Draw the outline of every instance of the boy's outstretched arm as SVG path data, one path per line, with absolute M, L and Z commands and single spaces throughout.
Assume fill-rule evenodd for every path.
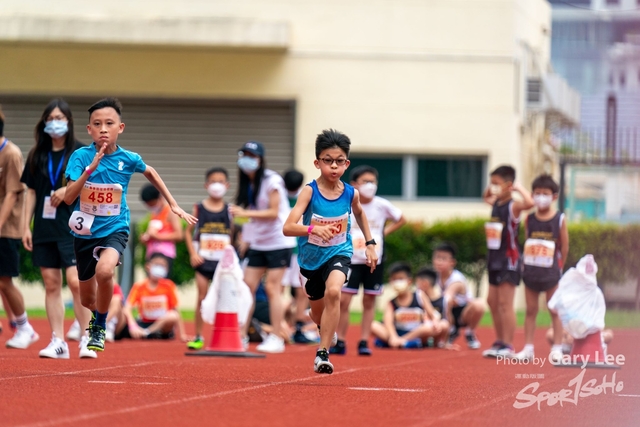
M 355 189 L 352 204 L 352 212 L 364 236 L 366 241 L 372 240 L 372 236 L 369 227 L 367 219 L 359 199 L 359 192 Z M 365 254 L 366 254 L 367 263 L 370 267 L 372 273 L 375 269 L 377 264 L 378 258 L 377 254 L 375 250 L 375 245 L 367 245 Z M 382 242 L 375 242 L 379 244 Z
M 497 197 L 496 196 L 491 194 L 491 190 L 490 186 L 487 186 L 483 194 L 483 200 L 488 204 L 492 206 L 494 205 L 497 199 Z
M 68 205 L 72 205 L 79 195 L 84 185 L 87 181 L 89 177 L 87 173 L 83 171 L 80 176 L 76 181 L 69 180 L 67 184 L 65 193 L 64 198 L 64 202 Z M 93 159 L 88 168 L 91 172 L 95 171 L 104 155 L 106 148 L 107 144 L 104 144 L 96 154 Z
M 513 204 L 513 213 L 516 218 L 518 218 L 521 212 L 528 210 L 534 207 L 534 202 L 532 198 L 531 193 L 527 190 L 519 183 L 513 183 L 513 190 L 521 194 L 523 199 L 522 201 L 515 201 Z
M 188 224 L 193 224 L 197 223 L 197 218 L 187 213 L 181 208 L 180 208 L 164 183 L 162 179 L 152 166 L 147 165 L 146 169 L 143 174 L 147 180 L 157 188 L 169 204 L 173 213 L 174 213 L 179 217 L 186 220 Z

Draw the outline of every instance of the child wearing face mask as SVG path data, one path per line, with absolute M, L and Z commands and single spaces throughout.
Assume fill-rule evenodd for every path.
M 353 243 L 353 255 L 351 261 L 351 274 L 346 285 L 342 290 L 340 309 L 340 321 L 338 327 L 338 343 L 330 348 L 330 353 L 342 355 L 346 354 L 345 338 L 349 324 L 349 308 L 352 297 L 358 293 L 361 283 L 363 287 L 363 308 L 361 330 L 361 336 L 358 346 L 358 354 L 365 356 L 371 355 L 371 351 L 368 346 L 368 339 L 371 333 L 371 327 L 374 316 L 376 297 L 382 294 L 383 275 L 384 271 L 382 263 L 383 241 L 386 236 L 400 228 L 406 221 L 401 211 L 384 198 L 376 196 L 378 180 L 378 170 L 366 164 L 353 169 L 350 176 L 351 185 L 359 191 L 361 204 L 367 217 L 373 238 L 377 242 L 376 249 L 378 256 L 378 267 L 372 272 L 366 262 L 365 252 L 366 248 L 364 235 L 353 218 L 350 232 Z
M 391 265 L 389 269 L 389 284 L 398 295 L 389 302 L 385 308 L 382 322 L 374 321 L 371 328 L 372 334 L 376 337 L 375 344 L 378 347 L 405 348 L 420 348 L 426 345 L 429 337 L 436 337 L 446 332 L 448 327 L 441 327 L 442 320 L 435 310 L 425 292 L 419 289 L 414 291 L 411 274 L 411 268 L 407 263 L 399 262 Z
M 558 283 L 562 275 L 562 269 L 568 254 L 569 246 L 569 238 L 565 216 L 554 208 L 551 203 L 558 199 L 559 187 L 551 176 L 544 174 L 537 177 L 532 184 L 533 200 L 537 210 L 528 216 L 525 223 L 525 233 L 526 237 L 523 256 L 523 281 L 525 285 L 526 305 L 527 309 L 524 328 L 525 332 L 525 345 L 523 350 L 515 355 L 518 360 L 532 360 L 534 356 L 534 347 L 533 343 L 538 306 L 539 294 L 544 292 L 548 303 L 558 287 Z M 553 344 L 551 350 L 551 357 L 559 359 L 562 355 L 562 344 L 563 328 L 557 313 L 551 312 L 553 331 Z
M 138 339 L 144 338 L 151 339 L 172 339 L 174 335 L 174 327 L 178 328 L 181 340 L 187 340 L 180 314 L 177 309 L 177 291 L 175 283 L 167 278 L 169 262 L 164 254 L 156 253 L 151 255 L 145 266 L 148 278 L 143 281 L 134 284 L 129 294 L 124 307 L 124 313 L 127 323 L 115 339 L 129 338 Z M 137 318 L 133 316 L 132 308 L 137 308 L 138 314 Z
M 226 169 L 219 167 L 215 167 L 206 171 L 204 187 L 209 195 L 195 206 L 192 213 L 198 220 L 197 224 L 187 226 L 186 237 L 186 246 L 189 253 L 191 266 L 195 269 L 196 282 L 198 290 L 198 296 L 195 313 L 195 339 L 187 343 L 187 347 L 192 350 L 199 350 L 205 345 L 202 336 L 203 322 L 201 314 L 201 304 L 205 297 L 214 275 L 215 271 L 223 253 L 224 247 L 231 243 L 233 232 L 233 223 L 228 206 L 223 199 L 229 187 L 228 174 Z
M 151 184 L 144 185 L 140 192 L 140 198 L 144 205 L 151 213 L 151 217 L 146 230 L 140 237 L 140 241 L 146 245 L 147 260 L 152 253 L 161 253 L 167 257 L 169 261 L 169 275 L 171 275 L 173 262 L 176 257 L 176 242 L 183 240 L 183 228 L 180 218 L 172 212 L 170 206 L 160 194 L 157 188 Z

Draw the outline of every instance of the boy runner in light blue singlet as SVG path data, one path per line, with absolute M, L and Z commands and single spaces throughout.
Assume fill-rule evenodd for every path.
M 287 236 L 298 236 L 300 272 L 304 279 L 304 288 L 309 298 L 311 307 L 310 317 L 320 328 L 321 342 L 314 361 L 314 372 L 330 374 L 334 371 L 329 359 L 328 348 L 337 341 L 336 331 L 340 314 L 340 302 L 341 290 L 348 277 L 353 248 L 349 232 L 350 226 L 350 214 L 353 214 L 366 239 L 366 263 L 372 271 L 376 268 L 377 258 L 375 247 L 376 243 L 372 238 L 368 223 L 359 200 L 359 193 L 351 186 L 339 180 L 350 165 L 348 158 L 351 143 L 347 136 L 337 131 L 330 129 L 319 134 L 315 144 L 316 158 L 314 165 L 321 173 L 320 177 L 310 183 L 302 189 L 297 201 L 283 227 L 283 233 Z

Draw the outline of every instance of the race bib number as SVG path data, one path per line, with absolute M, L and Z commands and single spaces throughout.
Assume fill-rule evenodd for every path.
M 141 302 L 140 312 L 143 319 L 154 320 L 160 319 L 162 317 L 167 313 L 168 309 L 168 303 L 166 295 L 157 295 L 155 296 L 148 296 L 142 297 Z
M 499 222 L 486 222 L 485 225 L 485 232 L 486 236 L 487 248 L 491 250 L 496 250 L 500 249 L 501 245 L 502 239 L 503 224 Z
M 97 184 L 86 182 L 80 194 L 80 209 L 82 212 L 97 216 L 111 216 L 120 215 L 122 195 L 122 186 L 119 184 Z
M 95 218 L 94 216 L 80 211 L 74 211 L 71 216 L 69 220 L 68 224 L 71 230 L 75 233 L 79 235 L 91 235 L 91 228 Z
M 366 259 L 366 240 L 361 230 L 352 228 L 351 233 L 353 248 L 353 257 L 360 259 Z M 372 235 L 373 239 L 376 240 L 377 244 L 375 248 L 378 258 L 381 259 L 382 251 L 382 237 L 378 235 Z
M 338 217 L 333 217 L 327 218 L 314 214 L 311 219 L 311 225 L 318 226 L 334 225 L 339 229 L 330 240 L 326 241 L 315 235 L 309 235 L 308 242 L 315 245 L 323 247 L 328 247 L 338 245 L 347 242 L 347 233 L 349 214 L 346 213 Z
M 536 239 L 527 239 L 524 246 L 524 252 L 523 261 L 525 265 L 546 268 L 552 267 L 554 263 L 555 251 L 555 242 L 546 240 Z
M 230 238 L 228 234 L 201 234 L 199 239 L 198 252 L 200 256 L 206 260 L 213 261 L 220 261 L 225 247 L 230 244 Z
M 43 219 L 55 219 L 56 217 L 56 211 L 57 209 L 51 205 L 51 197 L 47 196 L 44 200 L 42 216 Z

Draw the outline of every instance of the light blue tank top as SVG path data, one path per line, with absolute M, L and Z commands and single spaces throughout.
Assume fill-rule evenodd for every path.
M 303 224 L 307 226 L 313 224 L 327 224 L 332 223 L 337 225 L 340 230 L 330 241 L 324 241 L 316 236 L 305 236 L 298 239 L 299 254 L 298 259 L 300 267 L 306 270 L 317 270 L 332 257 L 340 255 L 351 258 L 353 253 L 352 243 L 350 233 L 350 219 L 351 209 L 354 193 L 354 188 L 348 184 L 344 183 L 344 191 L 337 199 L 329 200 L 320 193 L 315 180 L 308 184 L 313 189 L 311 200 L 303 216 Z

